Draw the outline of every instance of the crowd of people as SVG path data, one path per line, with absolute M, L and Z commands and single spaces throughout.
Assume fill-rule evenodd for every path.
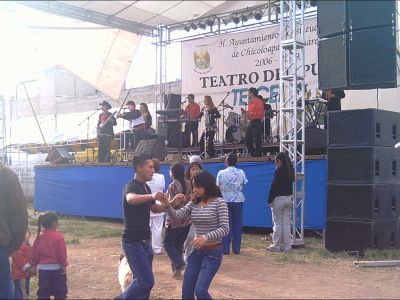
M 152 267 L 154 254 L 162 254 L 164 250 L 171 262 L 171 275 L 175 278 L 182 278 L 182 299 L 211 299 L 209 288 L 222 263 L 223 255 L 229 255 L 231 251 L 236 255 L 240 253 L 241 244 L 243 205 L 245 199 L 242 189 L 248 182 L 245 172 L 237 167 L 237 156 L 234 151 L 225 157 L 226 168 L 219 171 L 216 177 L 203 168 L 200 157 L 192 156 L 186 172 L 183 163 L 175 163 L 170 166 L 170 175 L 172 182 L 166 190 L 164 176 L 160 172 L 160 161 L 144 155 L 135 156 L 133 160 L 134 176 L 125 186 L 122 198 L 124 226 L 121 243 L 123 252 L 132 275 L 129 285 L 116 299 L 148 299 L 155 282 Z M 37 295 L 39 299 L 49 299 L 52 295 L 57 299 L 65 299 L 68 293 L 67 282 L 67 251 L 63 235 L 58 230 L 58 216 L 50 211 L 38 216 L 38 233 L 31 247 L 30 240 L 30 232 L 27 225 L 27 206 L 17 176 L 7 167 L 0 165 L 0 192 L 3 196 L 0 201 L 0 299 L 24 299 L 29 297 L 29 283 L 32 276 L 38 276 L 38 288 Z M 276 157 L 276 168 L 267 203 L 271 207 L 274 225 L 272 243 L 268 250 L 276 252 L 281 251 L 291 251 L 290 218 L 294 172 L 288 156 L 284 153 L 279 153 Z M 11 270 L 8 262 L 11 256 Z

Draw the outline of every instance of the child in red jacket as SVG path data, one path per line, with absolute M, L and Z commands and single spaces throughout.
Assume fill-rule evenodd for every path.
M 13 255 L 11 265 L 12 273 L 12 277 L 14 285 L 14 299 L 29 299 L 29 294 L 30 278 L 33 273 L 30 262 L 31 262 L 32 247 L 31 247 L 29 239 L 30 239 L 30 233 L 29 228 L 26 234 L 24 243 L 21 246 Z M 24 281 L 24 285 L 22 285 L 22 281 Z
M 63 235 L 57 231 L 58 223 L 58 219 L 57 215 L 51 212 L 47 212 L 39 217 L 38 222 L 38 235 L 33 245 L 32 256 L 32 266 L 37 267 L 39 280 L 38 281 L 39 288 L 37 294 L 39 299 L 49 299 L 53 296 L 57 299 L 66 299 L 68 291 L 67 286 L 66 268 L 68 264 L 67 261 L 66 246 Z M 41 226 L 45 229 L 41 233 Z

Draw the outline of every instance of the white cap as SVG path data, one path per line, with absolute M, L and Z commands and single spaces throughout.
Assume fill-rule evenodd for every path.
M 190 156 L 189 161 L 191 163 L 195 162 L 197 163 L 201 163 L 201 157 L 197 155 L 192 155 L 194 156 Z

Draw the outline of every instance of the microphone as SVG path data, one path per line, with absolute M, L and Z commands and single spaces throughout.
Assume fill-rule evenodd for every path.
M 187 102 L 186 100 L 184 101 L 182 101 L 181 104 L 183 104 Z

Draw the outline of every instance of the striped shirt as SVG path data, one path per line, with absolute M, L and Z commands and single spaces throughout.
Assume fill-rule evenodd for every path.
M 190 216 L 192 222 L 195 226 L 196 232 L 195 236 L 203 236 L 208 241 L 219 241 L 228 234 L 229 230 L 228 208 L 226 202 L 221 198 L 216 198 L 210 201 L 206 206 L 202 207 L 198 204 L 190 202 L 184 207 L 178 210 L 176 210 L 171 207 L 167 208 L 168 215 L 172 218 L 179 220 L 184 220 Z

